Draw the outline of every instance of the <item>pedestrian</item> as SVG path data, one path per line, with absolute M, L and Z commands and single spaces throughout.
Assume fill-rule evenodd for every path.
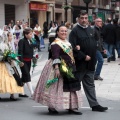
M 82 82 L 84 90 L 90 106 L 92 109 L 92 111 L 98 111 L 102 112 L 107 110 L 108 109 L 107 107 L 103 107 L 100 105 L 99 104 L 96 97 L 95 88 L 94 79 L 94 75 L 96 60 L 96 48 L 97 48 L 95 39 L 94 39 L 92 27 L 88 26 L 88 13 L 85 11 L 81 11 L 81 12 L 78 17 L 78 24 L 73 29 L 70 34 L 69 38 L 70 42 L 71 43 L 73 48 L 75 48 L 76 45 L 79 45 L 81 50 L 77 51 L 75 49 L 73 49 L 77 72 L 76 75 L 80 81 L 81 82 Z
M 46 38 L 48 38 L 48 25 L 46 21 L 43 23 L 43 39 Z
M 67 28 L 67 39 L 69 42 L 69 35 L 71 31 L 71 23 L 70 22 L 66 22 L 65 25 Z
M 108 18 L 107 20 L 108 24 L 103 27 L 103 31 L 102 31 L 104 42 L 104 46 L 107 51 L 107 62 L 110 62 L 113 55 L 112 53 L 115 43 L 115 38 L 116 40 L 115 36 L 116 32 L 115 34 L 115 26 L 112 24 L 111 23 L 112 19 L 111 21 L 111 18 Z
M 14 75 L 16 75 L 14 69 L 13 70 L 14 64 L 11 63 L 15 62 L 6 55 L 8 54 L 5 54 L 6 52 L 10 50 L 12 52 L 9 47 L 8 44 L 7 40 L 7 36 L 4 32 L 2 36 L 0 36 L 0 93 L 9 93 L 10 95 L 10 100 L 15 101 L 17 100 L 14 96 L 15 93 L 23 93 L 24 91 L 23 92 L 23 88 L 22 86 L 18 86 L 18 85 L 15 78 L 14 79 Z
M 78 17 L 76 17 L 76 23 L 72 25 L 74 26 L 71 28 L 74 28 L 78 23 Z
M 51 43 L 52 58 L 48 60 L 45 66 L 44 67 L 34 93 L 33 99 L 37 102 L 44 105 L 48 106 L 49 113 L 54 114 L 58 114 L 58 111 L 56 110 L 63 109 L 69 110 L 67 111 L 72 114 L 77 114 L 81 115 L 82 113 L 78 111 L 78 109 L 81 105 L 81 96 L 80 85 L 79 80 L 78 80 L 71 76 L 72 75 L 74 74 L 76 70 L 75 69 L 74 59 L 73 57 L 71 44 L 66 40 L 67 34 L 67 28 L 63 25 L 62 25 L 57 28 L 56 33 L 55 41 Z M 67 73 L 71 73 L 69 72 L 70 68 L 72 72 L 72 73 L 68 75 Z M 65 70 L 64 72 L 60 70 L 63 70 L 62 67 Z M 69 71 L 66 73 L 65 71 Z
M 30 91 L 32 97 L 33 93 L 33 90 L 31 82 L 30 70 L 31 68 L 31 63 L 33 56 L 33 46 L 31 38 L 32 39 L 33 32 L 32 34 L 32 29 L 30 28 L 25 28 L 23 32 L 24 36 L 24 38 L 19 41 L 18 46 L 18 54 L 20 55 L 19 58 L 20 61 L 23 62 L 24 66 L 22 68 L 21 66 L 22 78 L 22 82 L 27 84 L 28 87 Z M 29 97 L 25 94 L 19 94 L 19 97 Z
M 100 75 L 102 68 L 104 60 L 103 55 L 102 57 L 102 53 L 105 54 L 107 53 L 104 47 L 103 43 L 102 30 L 101 32 L 102 26 L 102 19 L 100 18 L 96 18 L 95 21 L 95 25 L 93 29 L 94 31 L 95 40 L 97 41 L 97 45 L 96 58 L 96 68 L 94 76 L 94 80 L 103 80 L 103 79 Z
M 52 26 L 48 32 L 49 33 L 48 36 L 49 40 L 48 49 L 49 54 L 48 55 L 48 59 L 51 58 L 51 54 L 52 56 L 50 48 L 51 43 L 55 40 L 56 31 L 57 27 L 56 23 L 54 23 L 56 22 L 52 23 Z
M 36 24 L 34 28 L 34 31 L 39 38 L 41 33 L 41 28 L 39 24 Z
M 115 39 L 116 37 L 114 48 L 112 54 L 113 52 L 112 60 L 115 61 L 116 59 L 115 52 L 115 48 L 117 50 L 118 58 L 120 58 L 120 25 L 118 25 L 118 19 L 113 19 L 113 24 L 115 27 Z

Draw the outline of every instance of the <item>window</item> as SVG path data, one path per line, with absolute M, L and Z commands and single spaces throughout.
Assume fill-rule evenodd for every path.
M 13 5 L 5 4 L 5 25 L 9 25 L 8 24 L 11 20 L 15 21 L 15 5 Z

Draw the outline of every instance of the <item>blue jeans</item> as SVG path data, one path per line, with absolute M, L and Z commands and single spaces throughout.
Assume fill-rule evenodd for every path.
M 99 76 L 100 75 L 103 64 L 104 60 L 102 55 L 100 51 L 97 50 L 96 53 L 96 61 L 97 59 L 96 64 L 97 65 L 96 68 L 95 75 L 93 76 Z
M 104 46 L 107 51 L 107 58 L 112 57 L 112 53 L 114 45 L 112 44 L 108 44 L 105 42 L 104 41 Z
M 116 44 L 115 44 L 118 55 L 119 57 L 120 55 L 120 41 L 117 41 Z
M 113 59 L 116 59 L 115 50 L 116 48 L 118 56 L 120 57 L 120 41 L 117 41 L 113 48 L 113 53 L 112 51 L 113 55 Z

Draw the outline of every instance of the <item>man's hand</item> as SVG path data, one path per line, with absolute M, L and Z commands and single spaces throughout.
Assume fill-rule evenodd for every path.
M 107 50 L 103 50 L 104 54 L 107 54 Z
M 87 61 L 91 60 L 91 57 L 87 55 L 86 56 L 85 61 Z

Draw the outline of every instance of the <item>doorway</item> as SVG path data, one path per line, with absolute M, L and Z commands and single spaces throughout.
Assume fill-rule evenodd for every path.
M 30 14 L 30 27 L 33 28 L 34 28 L 37 23 L 38 25 L 38 12 L 36 11 L 32 11 L 31 9 Z
M 62 18 L 62 13 L 55 13 L 55 19 L 57 23 L 61 24 Z

